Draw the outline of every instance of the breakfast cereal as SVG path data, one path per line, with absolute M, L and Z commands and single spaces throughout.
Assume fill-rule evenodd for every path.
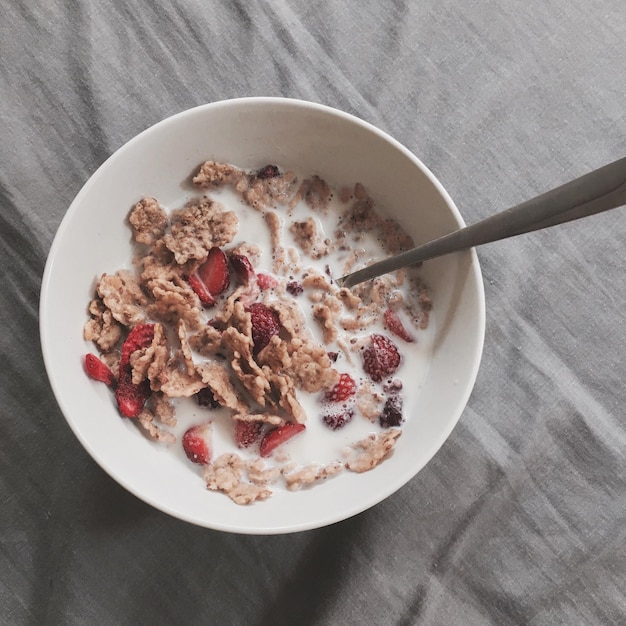
M 130 210 L 128 221 L 135 241 L 133 267 L 102 275 L 97 282 L 83 335 L 97 347 L 100 361 L 89 354 L 88 374 L 112 387 L 122 416 L 135 420 L 148 437 L 175 450 L 183 449 L 188 460 L 202 466 L 207 489 L 225 493 L 238 505 L 267 499 L 276 484 L 294 490 L 318 483 L 345 470 L 359 473 L 373 469 L 392 454 L 404 419 L 407 374 L 417 375 L 416 359 L 424 359 L 424 338 L 432 305 L 427 289 L 416 274 L 401 270 L 350 289 L 339 288 L 333 279 L 379 258 L 412 247 L 413 242 L 397 223 L 378 214 L 363 184 L 336 192 L 318 175 L 303 179 L 272 164 L 251 172 L 230 164 L 208 161 L 199 166 L 192 179 L 197 192 L 180 207 L 169 210 L 155 198 L 144 197 Z M 318 440 L 321 432 L 326 449 L 319 459 L 295 455 Z M 350 431 L 356 436 L 348 443 L 342 433 Z

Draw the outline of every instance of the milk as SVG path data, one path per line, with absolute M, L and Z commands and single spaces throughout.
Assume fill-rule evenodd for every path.
M 322 420 L 323 404 L 321 400 L 323 392 L 309 393 L 298 390 L 297 397 L 307 413 L 306 430 L 283 445 L 274 455 L 281 457 L 288 453 L 290 461 L 299 467 L 313 463 L 324 464 L 341 459 L 344 448 L 373 433 L 380 432 L 382 427 L 359 414 L 355 407 L 353 419 L 341 429 L 333 431 Z M 420 330 L 407 325 L 416 342 L 408 343 L 390 334 L 382 325 L 381 321 L 354 335 L 358 340 L 377 332 L 391 337 L 401 353 L 402 361 L 393 378 L 402 381 L 403 415 L 409 420 L 428 370 L 431 357 L 434 333 L 434 317 L 431 311 L 428 329 Z M 178 442 L 170 447 L 187 464 L 180 441 L 186 429 L 195 424 L 208 421 L 213 422 L 213 459 L 226 452 L 235 452 L 245 458 L 254 459 L 258 454 L 258 448 L 238 449 L 234 441 L 231 411 L 224 409 L 212 410 L 199 406 L 194 398 L 174 400 L 179 424 L 173 429 Z M 226 210 L 234 210 L 239 218 L 239 231 L 230 246 L 245 242 L 258 245 L 261 257 L 254 264 L 255 272 L 274 274 L 270 233 L 262 212 L 250 207 L 230 188 L 223 188 L 206 194 L 222 204 Z M 328 213 L 314 212 L 302 201 L 288 214 L 287 207 L 280 206 L 274 209 L 283 219 L 282 246 L 297 248 L 288 227 L 292 221 L 303 221 L 311 217 L 315 218 L 321 237 L 333 240 L 338 218 L 348 209 L 350 203 L 342 203 L 336 192 L 331 200 Z M 336 250 L 316 261 L 300 252 L 300 265 L 303 272 L 311 268 L 324 275 L 327 265 L 333 277 L 340 277 L 349 251 Z M 340 354 L 334 367 L 340 372 L 348 372 L 356 382 L 369 381 L 369 377 L 363 371 L 359 352 L 344 353 L 339 345 L 333 343 L 324 346 L 328 351 Z M 308 299 L 306 291 L 295 298 L 307 322 L 308 328 L 314 338 L 323 346 L 320 324 L 312 318 L 313 303 Z M 358 247 L 365 251 L 361 259 L 378 258 L 386 255 L 373 232 L 359 234 Z M 294 271 L 287 274 L 290 280 L 301 280 L 302 273 Z M 269 466 L 277 462 L 271 456 L 266 461 Z M 403 290 L 409 289 L 409 282 L 405 280 Z M 179 207 L 191 198 L 181 199 Z M 210 319 L 213 310 L 209 309 L 206 315 Z M 196 356 L 199 361 L 204 357 Z

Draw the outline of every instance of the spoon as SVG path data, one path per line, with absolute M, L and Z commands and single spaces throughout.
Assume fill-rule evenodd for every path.
M 538 196 L 473 224 L 406 251 L 370 265 L 340 278 L 335 281 L 340 287 L 350 287 L 398 269 L 431 259 L 477 246 L 564 223 L 613 209 L 626 204 L 626 158 L 622 158 Z

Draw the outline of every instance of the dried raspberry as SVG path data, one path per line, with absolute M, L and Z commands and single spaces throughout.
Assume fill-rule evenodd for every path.
M 263 303 L 258 302 L 251 304 L 246 310 L 251 314 L 252 332 L 252 336 L 254 347 L 254 353 L 257 354 L 268 344 L 272 336 L 278 334 L 280 327 L 280 322 L 278 314 Z
M 208 464 L 211 459 L 211 447 L 210 443 L 211 429 L 211 424 L 202 424 L 193 426 L 186 431 L 183 436 L 182 441 L 183 448 L 188 459 L 197 464 Z
M 258 273 L 257 276 L 257 282 L 261 290 L 266 290 L 274 288 L 279 284 L 277 279 L 270 275 L 262 273 Z
M 113 374 L 107 365 L 94 355 L 92 354 L 85 354 L 85 368 L 89 377 L 97 381 L 102 382 L 109 386 L 111 386 L 114 382 L 114 378 Z
M 379 418 L 380 425 L 384 428 L 399 426 L 403 421 L 402 409 L 403 407 L 403 398 L 398 394 L 392 394 L 387 399 L 383 408 L 383 410 Z
M 286 288 L 287 292 L 288 292 L 295 297 L 303 293 L 304 289 L 300 283 L 296 281 L 291 281 L 287 283 Z
M 239 448 L 248 448 L 257 442 L 260 438 L 263 426 L 262 422 L 256 421 L 247 421 L 238 419 L 234 419 L 235 429 L 235 439 L 236 443 Z
M 269 431 L 262 439 L 260 447 L 260 457 L 267 457 L 280 445 L 284 443 L 296 435 L 305 430 L 305 425 L 298 423 L 287 423 L 282 426 Z
M 327 426 L 333 430 L 337 430 L 345 426 L 352 418 L 355 412 L 351 409 L 346 409 L 336 412 L 323 414 L 322 418 L 324 422 Z
M 325 402 L 343 402 L 355 394 L 356 390 L 356 384 L 353 378 L 348 373 L 341 373 L 339 380 L 331 390 L 325 393 L 323 398 Z
M 396 371 L 400 364 L 401 357 L 395 345 L 391 340 L 384 336 L 379 334 L 372 334 L 369 342 L 362 352 L 363 368 L 373 381 L 379 382 L 384 378 L 392 374 Z
M 221 404 L 216 400 L 212 390 L 208 387 L 202 389 L 196 393 L 196 399 L 199 405 L 213 409 L 218 408 Z
M 415 342 L 414 338 L 405 327 L 397 313 L 388 308 L 384 314 L 384 323 L 390 332 L 407 342 Z
M 256 176 L 257 178 L 262 180 L 264 179 L 273 178 L 279 176 L 280 174 L 279 168 L 275 165 L 268 164 L 257 171 Z
M 218 296 L 226 290 L 230 283 L 230 279 L 228 267 L 228 260 L 223 250 L 218 247 L 212 247 L 209 251 L 206 261 L 197 269 L 197 275 L 204 284 L 209 292 L 214 298 Z
M 242 282 L 247 286 L 254 279 L 255 273 L 253 266 L 247 256 L 239 254 L 231 254 L 230 259 L 233 267 L 237 275 Z

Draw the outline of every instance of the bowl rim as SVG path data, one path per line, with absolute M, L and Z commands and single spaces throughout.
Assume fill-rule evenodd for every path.
M 155 508 L 178 519 L 210 529 L 238 534 L 265 535 L 299 532 L 323 527 L 352 517 L 374 506 L 403 487 L 408 481 L 379 492 L 376 498 L 339 515 L 328 515 L 325 521 L 316 520 L 295 525 L 256 529 L 245 526 L 238 527 L 209 520 L 201 520 L 171 508 L 137 489 L 121 474 L 100 459 L 98 454 L 68 414 L 71 410 L 59 388 L 48 350 L 48 334 L 51 330 L 46 321 L 46 312 L 48 308 L 49 289 L 58 250 L 71 221 L 90 189 L 107 168 L 108 164 L 150 134 L 167 125 L 174 124 L 180 119 L 203 111 L 243 104 L 256 104 L 296 107 L 325 113 L 357 125 L 385 140 L 406 157 L 423 173 L 441 196 L 459 227 L 465 226 L 465 222 L 454 202 L 444 187 L 425 164 L 405 146 L 386 132 L 371 123 L 352 114 L 324 104 L 296 98 L 272 96 L 252 96 L 224 99 L 198 105 L 176 113 L 148 126 L 112 152 L 87 179 L 68 207 L 58 227 L 47 256 L 40 289 L 39 316 L 40 342 L 45 369 L 58 406 L 74 434 L 91 457 L 105 472 L 129 492 Z M 476 310 L 478 335 L 474 337 L 475 347 L 465 386 L 459 397 L 457 413 L 437 439 L 433 440 L 424 461 L 412 474 L 413 478 L 430 462 L 453 431 L 465 410 L 476 381 L 483 353 L 486 328 L 486 311 L 484 283 L 477 253 L 472 249 L 467 252 L 471 256 L 468 265 L 476 286 Z

